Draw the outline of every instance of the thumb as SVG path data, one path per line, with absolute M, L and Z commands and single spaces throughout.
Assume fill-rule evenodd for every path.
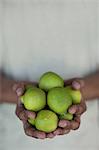
M 85 84 L 83 79 L 82 78 L 80 79 L 75 79 L 72 83 L 72 88 L 76 90 L 79 90 L 84 87 Z

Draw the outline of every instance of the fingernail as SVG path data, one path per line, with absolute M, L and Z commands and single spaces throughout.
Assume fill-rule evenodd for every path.
M 74 114 L 76 113 L 76 106 L 74 107 L 69 109 L 69 113 Z
M 36 113 L 34 112 L 28 111 L 27 109 L 26 113 L 28 117 L 28 118 L 35 119 L 36 117 Z
M 58 126 L 63 128 L 67 126 L 68 124 L 69 123 L 65 120 L 60 120 L 59 124 L 60 125 Z
M 73 88 L 78 89 L 80 89 L 80 83 L 76 82 L 78 81 L 73 81 L 72 84 Z
M 17 95 L 20 96 L 22 95 L 23 91 L 23 89 L 22 88 L 18 88 L 16 91 Z

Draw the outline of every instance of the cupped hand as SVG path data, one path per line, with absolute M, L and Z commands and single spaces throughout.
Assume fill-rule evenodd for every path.
M 68 122 L 69 126 L 70 131 L 71 130 L 75 130 L 79 128 L 80 126 L 81 119 L 81 115 L 86 111 L 86 105 L 82 92 L 82 88 L 84 88 L 85 84 L 83 79 L 79 78 L 75 78 L 65 81 L 65 86 L 70 86 L 75 90 L 80 90 L 80 91 L 82 95 L 81 103 L 80 104 L 76 104 L 71 106 L 68 111 L 70 111 L 68 112 L 74 115 L 74 119 L 72 121 L 68 121 L 69 123 Z M 68 129 L 67 120 L 60 120 L 59 122 L 59 126 L 62 128 L 66 128 L 67 127 Z
M 24 93 L 27 85 L 32 84 L 30 85 L 35 85 L 31 83 L 26 83 L 22 82 L 22 83 L 15 84 L 13 87 L 13 90 L 16 92 L 17 96 L 17 103 L 16 110 L 15 112 L 17 116 L 23 123 L 23 127 L 26 135 L 36 138 L 42 139 L 46 138 L 46 133 L 41 131 L 36 130 L 28 121 L 29 118 L 34 119 L 35 119 L 36 115 L 36 113 L 32 111 L 26 110 L 24 106 L 21 102 L 20 98 Z
M 85 112 L 87 107 L 86 106 L 85 100 L 83 96 L 82 89 L 84 88 L 85 84 L 83 79 L 79 78 L 75 78 L 65 81 L 65 86 L 70 86 L 75 90 L 80 90 L 82 97 L 81 102 L 80 104 L 76 104 L 71 106 L 68 111 L 70 111 L 68 112 L 74 115 L 74 117 L 72 121 L 64 120 L 66 119 L 59 120 L 58 127 L 53 133 L 55 134 L 53 135 L 61 135 L 69 133 L 71 130 L 76 130 L 80 127 L 81 117 L 84 112 Z
M 80 120 L 81 116 L 86 110 L 86 106 L 85 102 L 82 95 L 82 98 L 81 103 L 76 105 L 72 105 L 69 109 L 69 112 L 75 116 L 73 120 L 72 121 L 64 120 L 65 119 L 59 120 L 57 129 L 54 131 L 50 133 L 46 133 L 42 131 L 36 130 L 37 129 L 33 127 L 33 126 L 28 123 L 28 118 L 34 119 L 35 117 L 36 119 L 36 112 L 26 110 L 21 102 L 20 97 L 21 96 L 24 94 L 26 87 L 26 85 L 28 85 L 32 83 L 21 82 L 23 83 L 19 83 L 13 86 L 13 90 L 16 92 L 18 99 L 17 101 L 16 112 L 17 117 L 23 122 L 24 132 L 25 130 L 26 135 L 36 138 L 40 139 L 51 138 L 55 137 L 57 135 L 61 135 L 66 134 L 70 132 L 70 130 L 75 130 L 79 128 L 80 124 Z M 72 80 L 65 81 L 65 85 L 68 86 L 66 85 L 71 85 L 73 89 L 77 90 L 79 90 L 77 89 L 82 90 L 80 89 L 84 87 L 84 81 L 81 79 L 70 79 Z M 34 85 L 33 83 L 32 85 Z

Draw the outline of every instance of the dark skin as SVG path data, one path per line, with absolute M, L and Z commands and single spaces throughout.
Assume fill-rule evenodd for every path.
M 0 101 L 3 102 L 17 103 L 16 112 L 16 114 L 21 121 L 22 119 L 24 129 L 26 134 L 29 136 L 36 138 L 42 139 L 47 138 L 52 138 L 57 135 L 61 135 L 69 133 L 71 130 L 75 130 L 79 128 L 80 124 L 81 115 L 86 111 L 86 106 L 85 101 L 97 98 L 99 98 L 99 73 L 95 73 L 95 74 L 81 79 L 77 78 L 71 79 L 67 81 L 65 81 L 65 85 L 71 85 L 73 89 L 78 90 L 79 88 L 80 92 L 81 90 L 82 96 L 81 104 L 77 105 L 73 105 L 69 110 L 70 113 L 75 114 L 74 120 L 72 121 L 63 120 L 59 120 L 58 124 L 58 128 L 53 132 L 47 134 L 43 132 L 37 130 L 30 125 L 27 120 L 29 118 L 34 118 L 36 117 L 36 113 L 35 112 L 27 111 L 23 106 L 20 101 L 20 96 L 23 95 L 26 85 L 30 84 L 34 84 L 33 83 L 27 82 L 22 82 L 11 80 L 8 79 L 4 77 L 4 75 L 0 77 L 1 81 L 0 83 L 2 82 L 0 90 Z M 12 89 L 11 87 L 13 87 L 13 90 Z M 14 89 L 15 92 L 13 92 Z M 16 91 L 16 95 L 15 93 Z

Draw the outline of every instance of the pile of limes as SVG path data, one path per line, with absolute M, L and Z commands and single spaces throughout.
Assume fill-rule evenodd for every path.
M 31 124 L 36 127 L 37 130 L 43 131 L 47 133 L 54 131 L 57 127 L 59 118 L 60 119 L 73 120 L 73 115 L 69 113 L 68 112 L 69 107 L 73 105 L 73 104 L 77 104 L 80 103 L 81 99 L 81 95 L 80 91 L 76 90 L 77 91 L 73 90 L 70 86 L 65 87 L 64 85 L 64 81 L 60 76 L 53 72 L 47 72 L 42 75 L 40 79 L 37 87 L 35 86 L 28 85 L 23 96 L 21 96 L 21 100 L 25 108 L 25 109 L 36 112 L 37 114 L 36 118 L 34 119 L 29 118 L 28 121 Z

